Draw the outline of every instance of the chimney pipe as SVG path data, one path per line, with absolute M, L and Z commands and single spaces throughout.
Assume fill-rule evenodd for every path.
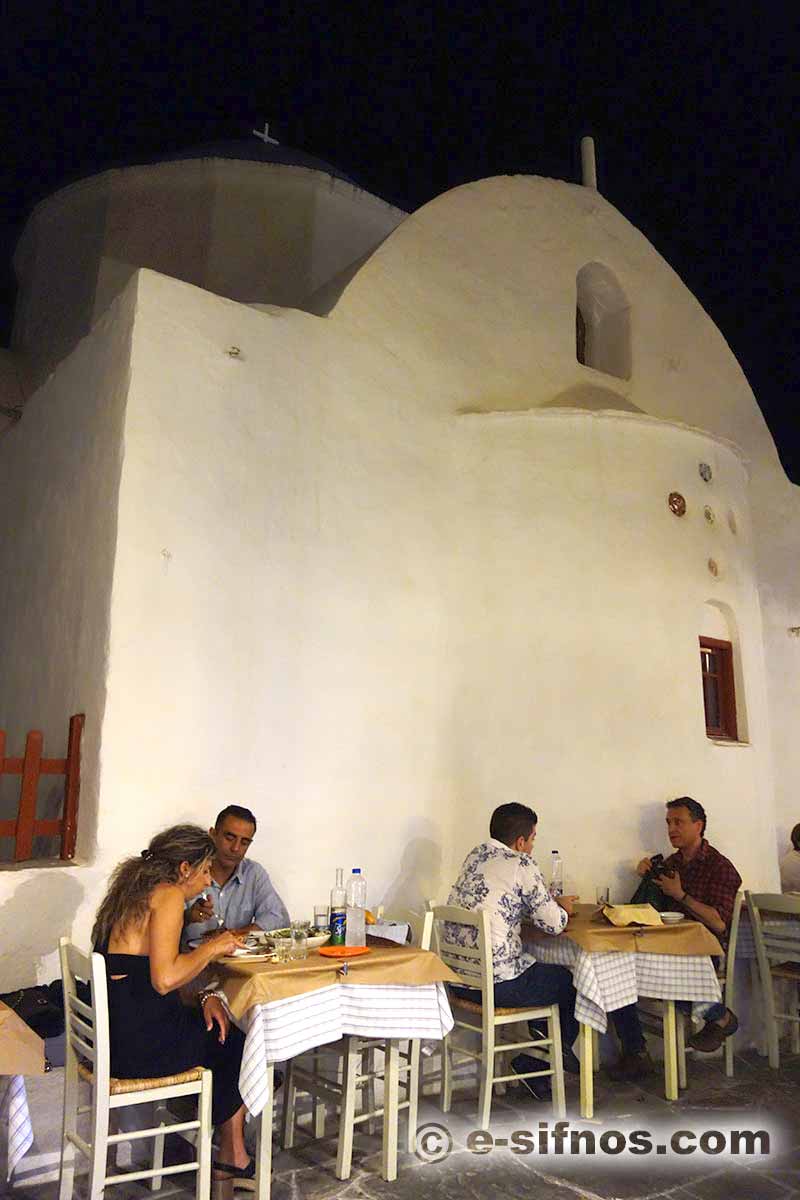
M 581 141 L 582 182 L 583 186 L 597 190 L 597 181 L 594 138 L 590 136 L 584 136 Z

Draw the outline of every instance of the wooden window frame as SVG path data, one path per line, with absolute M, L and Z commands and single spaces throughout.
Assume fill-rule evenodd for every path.
M 707 736 L 715 740 L 738 741 L 738 734 L 734 676 L 733 647 L 730 642 L 714 638 L 699 636 L 699 642 L 701 653 L 701 681 L 704 682 L 709 673 L 704 668 L 702 650 L 712 651 L 717 655 L 720 666 L 719 672 L 711 677 L 717 680 L 719 705 L 720 724 L 716 726 L 710 724 L 705 700 L 706 692 L 703 687 L 703 701 Z

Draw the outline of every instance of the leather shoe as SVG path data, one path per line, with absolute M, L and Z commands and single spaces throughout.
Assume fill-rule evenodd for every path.
M 688 1039 L 688 1045 L 693 1049 L 702 1053 L 710 1053 L 718 1050 L 726 1039 L 736 1033 L 739 1027 L 738 1017 L 728 1008 L 727 1013 L 729 1017 L 728 1023 L 724 1026 L 719 1025 L 716 1021 L 708 1021 L 702 1029 Z
M 647 1050 L 643 1050 L 633 1053 L 623 1053 L 617 1064 L 606 1069 L 610 1079 L 615 1082 L 637 1081 L 655 1073 L 655 1066 Z

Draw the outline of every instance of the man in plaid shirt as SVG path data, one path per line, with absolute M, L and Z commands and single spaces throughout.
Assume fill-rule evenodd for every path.
M 741 885 L 741 877 L 732 863 L 705 840 L 706 815 L 703 806 L 690 797 L 680 797 L 667 803 L 667 830 L 674 852 L 665 861 L 662 872 L 653 877 L 653 881 L 674 905 L 684 910 L 687 915 L 704 923 L 725 944 L 730 925 L 736 893 Z M 635 1004 L 611 1013 L 622 1047 L 620 1063 L 608 1072 L 617 1081 L 640 1078 L 653 1070 Z M 700 1052 L 713 1052 L 738 1029 L 738 1018 L 722 1004 L 709 1007 L 704 1028 L 689 1039 L 689 1045 Z M 646 857 L 638 865 L 637 872 L 643 877 L 654 868 L 650 858 Z

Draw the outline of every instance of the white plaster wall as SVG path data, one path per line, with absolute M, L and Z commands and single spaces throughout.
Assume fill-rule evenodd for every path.
M 452 810 L 452 766 L 443 736 L 450 719 L 443 550 L 449 538 L 437 509 L 442 492 L 440 457 L 445 437 L 393 381 L 397 368 L 373 346 L 340 340 L 327 322 L 296 312 L 260 313 L 144 271 L 140 281 L 120 504 L 106 715 L 103 734 L 103 804 L 98 834 L 98 858 L 109 867 L 126 853 L 139 851 L 157 827 L 185 818 L 207 822 L 228 802 L 251 805 L 262 823 L 253 853 L 265 862 L 293 911 L 303 912 L 328 894 L 336 865 L 364 867 L 373 898 L 439 893 L 450 875 L 440 864 Z M 86 937 L 98 894 L 82 906 L 75 933 Z
M 536 851 L 542 862 L 558 847 L 572 889 L 593 899 L 595 885 L 608 883 L 617 899 L 628 899 L 635 886 L 633 866 L 645 851 L 665 850 L 664 803 L 677 795 L 691 794 L 708 808 L 710 840 L 735 862 L 748 885 L 773 885 L 771 755 L 765 702 L 760 612 L 755 584 L 745 468 L 735 452 L 697 432 L 626 414 L 588 414 L 552 411 L 458 417 L 463 510 L 456 592 L 462 596 L 463 638 L 455 657 L 462 668 L 454 691 L 453 756 L 462 784 L 460 827 L 478 837 L 495 798 L 531 803 L 541 817 Z M 713 744 L 705 735 L 698 646 L 703 606 L 708 601 L 729 606 L 736 616 L 744 668 L 738 709 L 747 714 L 750 745 Z M 711 526 L 703 516 L 709 493 L 696 471 L 699 460 L 714 463 L 716 522 Z M 671 490 L 679 490 L 687 500 L 687 516 L 676 519 L 666 504 Z M 735 536 L 724 518 L 729 510 L 737 514 Z M 712 556 L 721 569 L 715 578 L 707 567 Z
M 105 676 L 124 412 L 128 385 L 129 347 L 136 288 L 123 295 L 93 332 L 26 405 L 24 419 L 0 440 L 0 492 L 3 498 L 0 524 L 0 727 L 8 731 L 8 754 L 22 754 L 27 729 L 42 729 L 46 756 L 65 754 L 70 714 L 86 712 L 79 819 L 78 857 L 85 863 L 93 854 L 98 815 L 101 728 L 105 702 Z M 66 864 L 56 868 L 0 867 L 0 991 L 35 982 L 37 973 L 49 978 L 57 973 L 53 952 L 59 936 L 67 933 L 87 892 L 96 891 L 95 872 L 85 865 Z M 5 780 L 4 797 L 18 796 L 18 778 Z
M 140 278 L 113 604 L 103 783 L 114 800 L 99 824 L 99 854 L 109 866 L 173 819 L 209 820 L 226 802 L 248 803 L 262 820 L 254 855 L 266 863 L 292 911 L 302 912 L 326 894 L 336 865 L 363 867 L 373 901 L 444 896 L 464 853 L 484 834 L 491 809 L 507 798 L 530 801 L 540 812 L 542 858 L 556 844 L 567 858 L 569 879 L 586 895 L 604 878 L 626 893 L 640 852 L 663 844 L 663 801 L 678 793 L 695 794 L 709 806 L 714 841 L 737 861 L 748 882 L 771 885 L 771 772 L 745 469 L 735 452 L 699 433 L 637 417 L 558 412 L 457 416 L 429 411 L 428 396 L 413 389 L 420 359 L 400 361 L 357 329 L 288 310 L 253 311 L 145 271 Z M 704 601 L 710 598 L 731 604 L 741 632 L 750 746 L 718 747 L 704 736 L 697 641 Z M 710 528 L 701 514 L 709 493 L 696 471 L 700 459 L 713 462 L 719 521 Z M 665 496 L 676 486 L 685 492 L 691 511 L 681 522 L 669 513 Z M 87 898 L 76 929 L 85 936 L 97 897 Z M 723 567 L 715 580 L 706 567 L 712 553 Z M 738 517 L 735 537 L 723 517 L 730 508 Z M 765 814 L 760 831 L 752 831 L 752 808 Z

